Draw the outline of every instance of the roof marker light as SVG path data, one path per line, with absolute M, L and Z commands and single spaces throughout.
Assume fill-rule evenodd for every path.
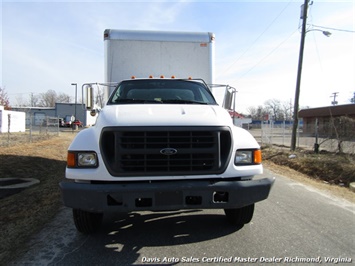
M 131 79 L 135 79 L 136 77 L 135 76 L 131 76 Z

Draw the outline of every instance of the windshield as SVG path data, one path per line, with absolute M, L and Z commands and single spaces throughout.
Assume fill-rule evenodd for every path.
M 207 87 L 202 84 L 202 83 L 184 80 L 169 80 L 144 79 L 140 80 L 128 80 L 120 83 L 112 94 L 107 104 L 118 104 L 151 103 L 162 104 L 166 103 L 173 104 L 210 104 L 215 105 L 217 104 Z

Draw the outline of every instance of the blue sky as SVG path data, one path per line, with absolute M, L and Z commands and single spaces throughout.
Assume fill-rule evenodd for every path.
M 104 54 L 103 43 L 103 30 L 108 29 L 192 31 L 212 32 L 216 35 L 215 50 L 215 83 L 228 84 L 238 89 L 236 110 L 245 113 L 250 106 L 263 105 L 266 100 L 276 99 L 293 104 L 295 91 L 300 39 L 300 7 L 304 0 L 252 1 L 108 1 L 103 2 L 93 1 L 19 1 L 15 2 L 3 0 L 1 8 L 2 20 L 2 56 L 1 86 L 8 92 L 12 106 L 29 99 L 31 93 L 38 94 L 52 89 L 60 93 L 66 93 L 74 97 L 74 88 L 70 83 L 102 82 L 104 78 L 103 71 Z M 334 1 L 314 0 L 308 15 L 308 23 L 327 28 L 333 34 L 328 38 L 315 28 L 310 26 L 306 38 L 300 100 L 300 106 L 318 107 L 330 105 L 332 92 L 339 92 L 337 100 L 340 104 L 349 103 L 355 92 L 355 0 Z

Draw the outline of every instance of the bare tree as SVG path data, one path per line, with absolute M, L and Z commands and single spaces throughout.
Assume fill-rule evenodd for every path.
M 265 120 L 266 115 L 268 115 L 268 110 L 264 107 L 260 105 L 257 107 L 249 107 L 247 111 L 253 120 Z
M 38 106 L 40 99 L 39 95 L 37 95 L 33 93 L 31 93 L 30 96 L 30 104 L 28 104 L 32 107 Z
M 10 105 L 9 98 L 6 91 L 5 90 L 5 89 L 0 87 L 0 105 L 4 106 L 5 111 L 6 110 L 10 110 L 11 109 Z
M 280 100 L 274 99 L 270 99 L 265 102 L 265 107 L 268 109 L 274 120 L 282 120 L 284 119 L 283 114 L 281 111 L 281 104 Z
M 272 118 L 272 119 L 282 121 L 282 120 L 291 121 L 292 119 L 293 112 L 293 108 L 291 104 L 290 103 L 286 101 L 282 102 L 280 100 L 276 99 L 270 99 L 266 101 L 265 100 L 264 106 L 250 107 L 247 110 L 251 117 L 255 120 L 268 120 Z M 308 107 L 302 107 L 302 109 L 306 108 Z
M 18 95 L 17 95 L 15 99 L 16 99 L 16 103 L 15 106 L 18 107 L 23 107 L 27 106 L 27 101 L 25 100 L 24 99 L 22 94 Z
M 281 103 L 281 107 L 280 110 L 282 113 L 284 120 L 289 121 L 293 120 L 292 119 L 292 115 L 293 111 L 292 105 L 289 102 L 285 101 Z
M 70 103 L 71 101 L 71 97 L 68 95 L 64 93 L 60 93 L 57 98 L 56 101 L 56 102 L 61 103 Z
M 54 107 L 56 102 L 57 96 L 56 92 L 53 90 L 48 90 L 47 92 L 43 93 L 40 94 L 40 97 L 39 106 L 44 107 Z
M 39 95 L 39 98 L 37 106 L 38 106 L 45 107 L 54 107 L 56 102 L 63 103 L 69 103 L 71 99 L 72 98 L 68 95 L 64 93 L 59 93 L 61 94 L 57 95 L 56 91 L 52 90 L 48 90 L 48 91 Z M 34 95 L 33 94 L 31 98 L 34 100 L 36 99 L 36 96 Z M 36 103 L 31 100 L 32 104 L 32 106 L 36 106 L 37 105 L 33 105 L 34 103 Z

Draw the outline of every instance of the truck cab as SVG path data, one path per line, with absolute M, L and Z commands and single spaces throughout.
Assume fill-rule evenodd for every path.
M 274 182 L 274 178 L 257 178 L 263 171 L 260 146 L 248 131 L 235 126 L 227 110 L 218 105 L 211 92 L 211 88 L 202 80 L 167 78 L 155 78 L 122 80 L 114 89 L 105 106 L 99 113 L 95 126 L 85 129 L 78 133 L 69 148 L 66 172 L 66 180 L 60 183 L 64 205 L 73 209 L 73 216 L 76 227 L 81 233 L 92 233 L 100 227 L 103 214 L 109 212 L 152 211 L 186 209 L 224 209 L 228 222 L 240 226 L 250 222 L 253 216 L 255 203 L 267 198 Z

